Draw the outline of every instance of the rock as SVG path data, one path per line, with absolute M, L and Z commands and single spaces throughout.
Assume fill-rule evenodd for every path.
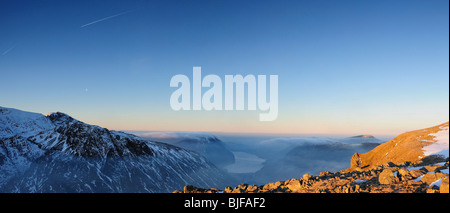
M 263 186 L 263 190 L 267 190 L 269 191 L 274 190 L 281 186 L 284 182 L 280 181 L 273 183 L 269 183 Z
M 289 190 L 293 192 L 297 192 L 301 190 L 301 184 L 299 180 L 298 179 L 294 179 L 290 181 L 289 182 L 286 186 Z
M 258 190 L 258 187 L 255 185 L 248 185 L 246 190 L 248 191 L 246 192 L 254 192 Z
M 195 187 L 191 185 L 187 185 L 185 186 L 183 191 L 185 192 L 183 193 L 192 193 L 195 189 Z
M 444 173 L 437 173 L 431 172 L 426 174 L 421 178 L 421 182 L 425 183 L 425 184 L 429 185 L 437 180 L 438 180 L 448 175 Z
M 427 171 L 421 170 L 413 170 L 409 172 L 410 174 L 413 178 L 417 178 L 427 173 L 425 172 Z
M 238 188 L 242 190 L 243 191 L 245 191 L 247 189 L 248 185 L 248 184 L 243 183 L 243 184 L 238 185 Z
M 227 186 L 226 188 L 225 186 L 224 192 L 227 193 L 232 193 L 232 191 L 233 191 L 231 187 Z
M 407 185 L 413 186 L 417 186 L 422 185 L 422 182 L 413 180 L 409 180 L 408 182 L 407 180 Z
M 309 174 L 307 173 L 303 175 L 302 179 L 305 180 L 309 180 L 313 177 Z
M 384 169 L 380 174 L 378 178 L 379 183 L 382 184 L 394 184 L 399 182 L 399 180 L 390 169 Z
M 235 187 L 231 193 L 241 193 L 246 192 L 240 188 L 236 187 Z
M 404 176 L 410 175 L 409 169 L 408 171 L 406 168 L 400 168 L 398 171 L 399 175 Z
M 325 177 L 331 175 L 331 173 L 327 171 L 323 171 L 325 172 L 320 172 L 318 176 L 319 177 Z
M 426 191 L 426 193 L 438 193 L 440 192 L 436 189 L 432 188 L 428 188 Z
M 441 182 L 440 189 L 440 193 L 449 193 L 449 177 L 444 177 Z
M 395 190 L 391 187 L 383 187 L 382 189 L 381 187 L 381 192 L 386 193 L 393 193 L 394 191 Z
M 432 172 L 436 170 L 436 169 L 445 168 L 445 166 L 439 165 L 434 165 L 430 166 L 425 166 L 424 169 L 429 172 Z
M 396 167 L 396 164 L 395 164 L 391 162 L 386 162 L 388 163 L 383 164 L 383 167 L 387 168 L 388 167 Z
M 217 188 L 211 188 L 211 189 L 207 191 L 210 193 L 215 193 L 219 191 L 221 191 Z
M 401 180 L 401 181 L 405 181 L 410 180 L 413 178 L 410 173 L 409 170 L 406 169 L 406 168 L 402 168 L 398 170 L 399 176 Z
M 363 167 L 362 163 L 361 154 L 359 153 L 355 153 L 351 158 L 350 162 L 351 168 L 359 168 Z

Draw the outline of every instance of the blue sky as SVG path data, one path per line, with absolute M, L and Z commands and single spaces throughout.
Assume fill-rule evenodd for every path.
M 335 134 L 396 134 L 406 131 L 436 125 L 449 120 L 449 2 L 445 0 L 417 1 L 368 1 L 333 1 L 329 0 L 311 1 L 205 1 L 7 1 L 0 1 L 0 105 L 24 110 L 44 113 L 58 111 L 65 112 L 80 120 L 112 129 L 129 130 L 300 133 Z M 201 66 L 203 75 L 214 74 L 221 76 L 239 74 L 267 75 L 274 74 L 279 76 L 279 118 L 272 122 L 259 122 L 259 111 L 172 111 L 169 102 L 170 95 L 175 89 L 169 87 L 170 78 L 177 74 L 192 75 L 192 66 Z

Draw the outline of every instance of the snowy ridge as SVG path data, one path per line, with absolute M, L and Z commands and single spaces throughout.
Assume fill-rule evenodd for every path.
M 133 135 L 86 124 L 60 112 L 44 115 L 16 110 L 1 107 L 0 118 L 1 123 L 0 152 L 0 192 L 169 192 L 188 184 L 214 187 L 226 184 L 228 178 L 211 163 L 203 157 L 194 152 L 163 143 L 149 141 Z
M 425 156 L 436 155 L 440 155 L 446 158 L 450 157 L 449 156 L 449 129 L 448 122 L 445 126 L 441 126 L 439 129 L 441 130 L 436 133 L 433 133 L 429 135 L 434 136 L 435 140 L 435 143 L 433 140 L 433 143 L 423 148 L 424 154 Z
M 41 114 L 35 113 L 25 112 L 20 110 L 2 107 L 0 105 L 0 138 L 5 138 L 14 136 L 19 134 L 22 135 L 31 135 L 43 131 L 49 130 L 54 128 L 53 124 Z

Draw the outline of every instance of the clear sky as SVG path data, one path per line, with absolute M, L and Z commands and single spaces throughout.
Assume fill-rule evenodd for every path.
M 449 121 L 449 0 L 387 0 L 255 1 L 243 0 L 145 1 L 25 1 L 1 0 L 0 5 L 0 106 L 42 113 L 59 111 L 64 112 L 84 122 L 118 130 L 245 132 L 300 133 L 315 134 L 396 134 Z M 174 88 L 169 87 L 171 76 L 183 73 L 191 78 L 193 66 L 201 66 L 203 74 L 230 75 L 240 74 L 267 75 L 279 75 L 279 112 L 277 121 L 261 122 L 257 119 L 260 111 L 172 111 L 169 100 Z

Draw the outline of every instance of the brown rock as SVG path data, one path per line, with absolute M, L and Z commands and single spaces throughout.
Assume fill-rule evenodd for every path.
M 431 172 L 426 174 L 421 178 L 421 182 L 426 183 L 428 185 L 429 185 L 434 182 L 444 177 L 448 176 L 447 174 L 443 173 L 437 173 Z
M 248 184 L 243 183 L 243 184 L 238 185 L 238 188 L 244 191 L 247 189 L 248 185 Z
M 269 191 L 274 190 L 281 186 L 284 182 L 280 181 L 273 183 L 269 183 L 263 186 L 263 190 L 267 190 Z
M 236 187 L 235 187 L 231 193 L 241 193 L 246 192 L 240 188 Z
M 410 175 L 414 178 L 416 178 L 421 176 L 427 173 L 425 172 L 427 171 L 421 170 L 412 170 L 411 172 L 410 170 Z
M 294 179 L 290 181 L 289 182 L 286 186 L 289 190 L 293 192 L 297 192 L 301 190 L 301 184 L 299 180 L 298 179 Z
M 424 169 L 425 169 L 429 172 L 432 172 L 436 170 L 437 169 L 441 168 L 445 168 L 444 166 L 440 165 L 434 165 L 430 166 L 425 166 Z
M 226 188 L 225 186 L 224 192 L 227 193 L 232 193 L 232 191 L 233 191 L 231 187 L 227 186 Z
M 309 180 L 313 177 L 309 174 L 307 173 L 303 175 L 302 179 L 305 180 Z
M 426 193 L 438 193 L 440 192 L 436 189 L 432 188 L 428 188 L 426 191 Z
M 221 191 L 217 188 L 212 188 L 208 190 L 208 193 L 215 193 L 219 191 Z
M 197 188 L 191 185 L 186 185 L 185 187 L 184 185 L 184 189 L 183 192 L 186 193 L 191 193 Z
M 411 180 L 413 178 L 410 173 L 409 170 L 406 169 L 406 168 L 402 168 L 398 170 L 399 175 L 401 180 L 404 181 Z
M 408 182 L 407 180 L 407 185 L 414 186 L 418 186 L 422 184 L 422 182 L 413 180 L 409 180 Z
M 378 178 L 379 183 L 382 184 L 394 184 L 399 182 L 399 180 L 390 169 L 384 169 L 380 174 Z
M 246 192 L 254 192 L 258 190 L 258 187 L 255 185 L 248 185 L 246 190 L 248 191 Z
M 350 161 L 351 168 L 359 168 L 363 167 L 362 163 L 361 154 L 359 153 L 355 153 L 351 158 L 351 163 Z
M 441 182 L 440 191 L 440 193 L 449 193 L 449 177 L 444 177 Z
M 325 172 L 320 172 L 318 176 L 319 177 L 325 177 L 331 175 L 331 173 L 327 171 L 323 171 Z

